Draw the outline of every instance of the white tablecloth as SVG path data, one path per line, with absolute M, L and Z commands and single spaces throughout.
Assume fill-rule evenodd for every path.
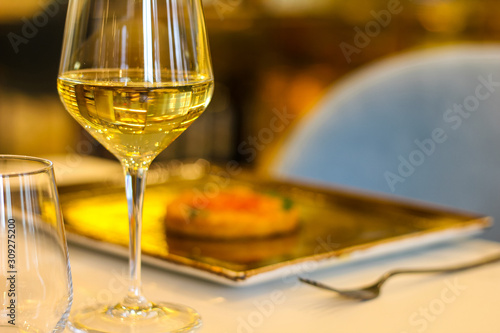
M 312 332 L 363 333 L 414 333 L 418 332 L 437 333 L 500 333 L 500 262 L 490 265 L 451 274 L 423 275 L 407 275 L 395 277 L 384 286 L 381 297 L 371 301 L 361 302 L 342 299 L 332 293 L 299 283 L 294 276 L 289 275 L 260 285 L 237 288 L 222 285 L 149 266 L 143 266 L 143 289 L 145 296 L 153 300 L 171 301 L 190 305 L 201 313 L 204 323 L 200 333 L 275 333 L 279 332 L 296 333 Z M 370 282 L 390 268 L 425 266 L 440 266 L 467 261 L 500 251 L 500 244 L 478 239 L 464 240 L 396 254 L 301 274 L 338 287 L 358 286 Z M 73 310 L 97 300 L 102 302 L 118 298 L 126 292 L 128 264 L 126 260 L 80 247 L 71 244 L 70 255 L 73 275 L 75 299 Z

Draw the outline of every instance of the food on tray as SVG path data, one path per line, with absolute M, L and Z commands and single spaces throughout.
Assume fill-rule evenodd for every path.
M 298 212 L 290 199 L 277 195 L 259 192 L 247 187 L 232 187 L 223 189 L 215 194 L 205 194 L 198 190 L 187 191 L 182 193 L 168 205 L 165 220 L 167 232 L 199 238 L 220 239 L 233 239 L 267 237 L 273 235 L 289 233 L 297 229 L 299 219 Z

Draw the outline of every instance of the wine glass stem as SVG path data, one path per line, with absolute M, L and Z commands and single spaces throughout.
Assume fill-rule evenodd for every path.
M 128 308 L 141 308 L 148 307 L 148 303 L 141 293 L 141 235 L 142 221 L 143 205 L 146 180 L 147 168 L 137 168 L 125 166 L 125 182 L 127 202 L 128 205 L 130 241 L 129 265 L 130 283 L 128 294 L 122 304 Z

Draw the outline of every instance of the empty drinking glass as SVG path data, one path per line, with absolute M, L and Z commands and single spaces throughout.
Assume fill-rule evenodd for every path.
M 72 283 L 65 234 L 52 165 L 51 161 L 30 157 L 6 155 L 0 155 L 0 331 L 4 333 L 19 332 L 34 333 L 63 332 L 72 302 Z

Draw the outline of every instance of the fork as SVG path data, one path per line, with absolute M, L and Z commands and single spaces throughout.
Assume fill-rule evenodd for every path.
M 341 296 L 352 299 L 364 301 L 373 299 L 378 297 L 382 286 L 390 277 L 401 274 L 433 273 L 442 273 L 455 272 L 477 267 L 495 262 L 500 261 L 500 254 L 496 254 L 476 261 L 460 265 L 451 266 L 442 268 L 420 269 L 398 269 L 389 271 L 385 273 L 377 280 L 374 283 L 364 287 L 353 289 L 338 289 L 310 279 L 298 277 L 300 281 L 319 288 L 335 292 Z

